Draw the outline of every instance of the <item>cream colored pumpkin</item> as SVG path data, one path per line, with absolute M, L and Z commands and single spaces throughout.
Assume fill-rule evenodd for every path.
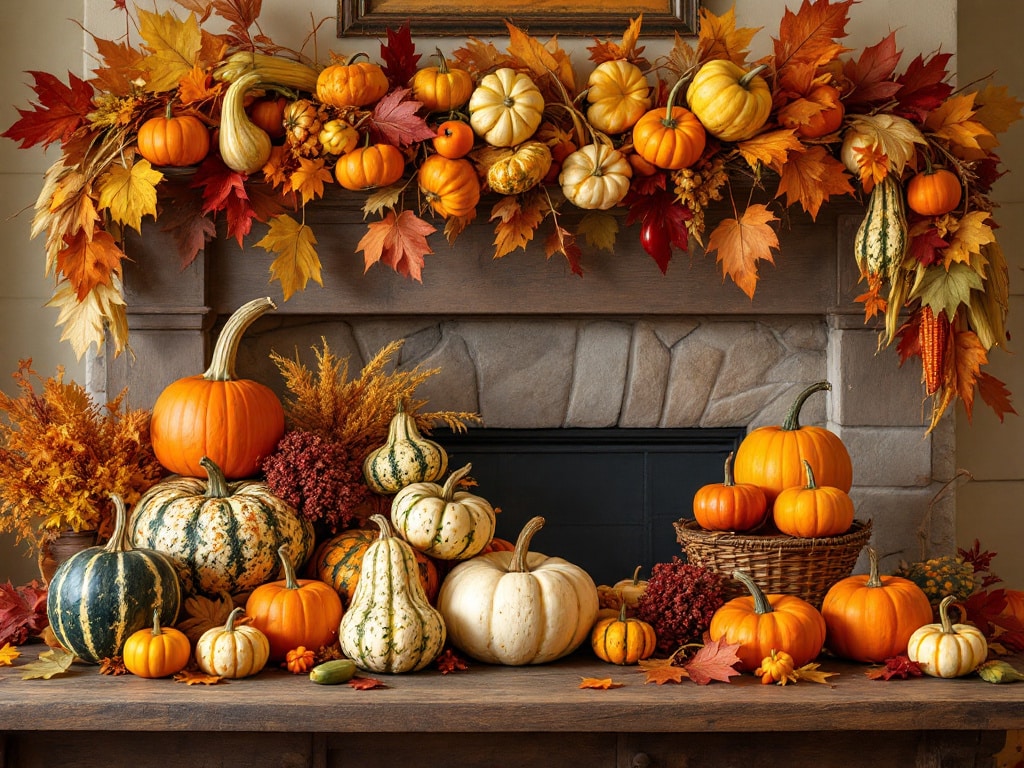
M 606 210 L 618 204 L 629 190 L 632 168 L 625 155 L 611 146 L 603 143 L 594 143 L 585 146 L 569 155 L 563 162 L 559 178 L 563 193 L 570 202 L 582 209 L 595 210 Z
M 915 631 L 908 641 L 907 656 L 919 665 L 924 673 L 933 677 L 953 678 L 968 675 L 987 659 L 988 645 L 984 635 L 976 626 L 964 624 L 952 624 L 948 614 L 948 608 L 957 598 L 953 595 L 947 595 L 939 605 L 940 623 L 924 625 Z
M 469 105 L 470 123 L 475 133 L 494 147 L 511 147 L 526 141 L 534 134 L 540 124 L 544 107 L 544 99 L 539 89 L 529 76 L 509 68 L 501 68 L 480 79 L 470 98 Z
M 585 570 L 563 559 L 527 551 L 532 537 L 544 524 L 543 517 L 534 517 L 522 528 L 513 551 L 490 552 L 460 563 L 445 578 L 438 599 L 438 608 L 444 617 L 451 642 L 465 654 L 482 662 L 514 666 L 546 663 L 567 656 L 588 638 L 598 611 L 597 587 Z
M 389 433 L 385 444 L 371 452 L 363 462 L 363 472 L 366 483 L 374 492 L 387 495 L 396 493 L 402 488 L 412 483 L 436 480 L 444 474 L 448 465 L 448 455 L 441 445 L 422 436 L 413 415 L 405 411 L 403 402 L 399 401 L 394 415 L 389 425 Z
M 612 60 L 600 63 L 589 75 L 587 97 L 590 105 L 587 110 L 587 119 L 595 129 L 611 134 L 618 134 L 629 130 L 651 106 L 650 87 L 645 75 L 636 65 L 625 60 Z
M 398 492 L 392 502 L 391 518 L 397 533 L 416 549 L 430 556 L 443 560 L 464 560 L 479 554 L 493 537 L 496 523 L 495 513 L 492 506 L 486 499 L 465 491 L 456 490 L 460 481 L 470 472 L 470 463 L 450 474 L 443 486 L 433 482 L 413 483 Z
M 349 606 L 340 623 L 339 642 L 342 652 L 362 669 L 386 673 L 400 673 L 422 669 L 441 653 L 446 637 L 445 624 L 440 613 L 430 605 L 420 581 L 417 563 L 411 546 L 395 535 L 386 517 L 376 514 L 370 519 L 380 527 L 380 536 L 367 548 L 362 561 L 359 580 Z
M 236 617 L 244 610 L 239 606 L 230 613 L 225 625 L 214 627 L 205 631 L 197 642 L 194 656 L 200 669 L 208 674 L 231 679 L 242 678 L 256 674 L 264 668 L 269 658 L 270 650 L 269 640 L 263 632 L 251 625 L 235 625 Z

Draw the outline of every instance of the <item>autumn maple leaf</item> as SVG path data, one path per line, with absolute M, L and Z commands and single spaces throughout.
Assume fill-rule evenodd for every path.
M 518 248 L 524 249 L 533 238 L 537 228 L 543 220 L 544 216 L 541 198 L 536 195 L 523 195 L 521 196 L 503 196 L 492 206 L 490 221 L 496 221 L 494 243 L 495 247 L 494 259 L 500 259 Z
M 731 6 L 728 11 L 720 16 L 715 15 L 706 8 L 701 7 L 698 37 L 698 57 L 701 62 L 713 59 L 726 59 L 743 67 L 749 54 L 749 47 L 760 28 L 737 28 L 735 6 Z
M 551 97 L 559 91 L 547 83 L 553 76 L 569 94 L 576 94 L 575 73 L 569 54 L 557 45 L 557 40 L 551 40 L 546 45 L 510 22 L 506 21 L 509 38 L 508 53 L 529 70 L 548 102 L 557 101 Z
M 383 70 L 392 89 L 405 87 L 416 72 L 421 56 L 416 53 L 414 41 L 412 37 L 410 24 L 407 20 L 399 29 L 387 28 L 386 33 L 386 42 L 382 42 L 380 46 L 380 54 L 383 65 Z
M 639 55 L 644 51 L 644 46 L 637 46 L 642 26 L 642 15 L 631 20 L 623 35 L 621 44 L 610 41 L 604 41 L 596 40 L 595 45 L 586 47 L 590 54 L 589 59 L 597 65 L 608 61 L 623 60 L 633 63 L 642 69 L 647 69 L 650 63 Z
M 792 153 L 782 169 L 776 197 L 786 195 L 787 207 L 797 202 L 815 220 L 821 207 L 831 195 L 854 194 L 854 190 L 845 171 L 845 166 L 819 145 L 809 147 L 804 151 Z
M 689 676 L 685 668 L 674 664 L 672 657 L 663 659 L 653 659 L 641 660 L 637 668 L 645 674 L 645 684 L 653 683 L 660 685 L 667 683 L 680 683 Z
M 304 290 L 310 279 L 322 286 L 321 263 L 315 248 L 317 242 L 311 228 L 307 225 L 296 221 L 288 215 L 282 214 L 272 219 L 267 233 L 256 245 L 278 255 L 270 267 L 272 278 L 281 282 L 284 300 L 288 300 L 296 291 Z
M 610 678 L 595 678 L 589 677 L 587 678 L 582 678 L 578 687 L 581 689 L 594 689 L 605 690 L 622 687 L 624 683 L 615 682 Z
M 560 225 L 556 223 L 553 232 L 544 240 L 545 255 L 549 259 L 556 254 L 562 254 L 566 259 L 573 274 L 580 276 L 584 275 L 581 263 L 582 252 L 576 241 L 575 235 Z
M 896 113 L 915 121 L 922 122 L 929 113 L 939 107 L 952 93 L 953 87 L 945 80 L 949 77 L 946 67 L 951 57 L 949 53 L 937 53 L 925 59 L 921 54 L 914 58 L 903 75 L 899 76 L 896 80 L 900 87 L 897 96 Z
M 38 99 L 31 109 L 17 108 L 20 118 L 0 135 L 19 142 L 22 149 L 38 145 L 45 147 L 56 141 L 65 144 L 86 121 L 88 113 L 92 110 L 93 86 L 69 72 L 69 85 L 65 86 L 58 78 L 51 74 L 39 71 L 31 71 L 34 81 L 32 88 Z
M 895 31 L 891 33 L 876 45 L 865 48 L 857 58 L 846 61 L 843 67 L 843 75 L 853 85 L 845 99 L 847 109 L 852 109 L 854 105 L 870 105 L 888 102 L 902 87 L 892 79 L 901 56 L 895 41 Z
M 397 216 L 394 211 L 389 211 L 381 221 L 371 223 L 366 234 L 359 241 L 356 250 L 364 253 L 364 271 L 368 271 L 370 267 L 379 262 L 386 264 L 400 274 L 422 282 L 422 269 L 425 263 L 424 256 L 433 253 L 426 238 L 437 229 L 410 211 L 404 210 Z
M 751 300 L 756 290 L 758 262 L 762 260 L 775 263 L 771 250 L 780 248 L 778 238 L 770 223 L 778 220 L 765 205 L 755 204 L 749 206 L 739 219 L 729 218 L 722 221 L 710 235 L 707 253 L 718 251 L 717 263 L 722 264 L 723 276 L 729 276 Z
M 416 114 L 422 105 L 419 101 L 409 98 L 412 91 L 408 88 L 395 88 L 377 102 L 367 124 L 375 141 L 387 143 L 400 147 L 409 146 L 417 142 L 431 139 L 437 134 L 427 124 L 423 118 Z
M 695 683 L 702 685 L 708 684 L 713 680 L 729 682 L 731 678 L 741 674 L 734 666 L 741 661 L 736 652 L 740 648 L 740 644 L 730 644 L 719 638 L 719 640 L 708 640 L 684 665 L 688 675 Z
M 804 0 L 796 14 L 786 8 L 781 20 L 779 37 L 772 40 L 776 72 L 780 72 L 791 66 L 808 63 L 815 67 L 824 66 L 837 59 L 846 49 L 836 41 L 846 36 L 845 27 L 849 20 L 849 10 L 855 0 L 843 0 L 836 2 L 829 0 Z
M 162 93 L 176 89 L 182 78 L 187 76 L 199 59 L 203 44 L 203 36 L 197 17 L 191 14 L 183 21 L 170 12 L 159 14 L 139 8 L 137 12 L 140 34 L 143 38 L 148 54 L 139 64 L 148 74 L 145 87 L 149 92 Z
M 124 254 L 111 235 L 97 226 L 91 234 L 82 229 L 73 236 L 65 237 L 65 248 L 60 251 L 57 258 L 57 267 L 74 288 L 80 302 L 98 285 L 112 285 L 112 275 L 121 275 L 121 262 Z
M 323 158 L 299 158 L 299 167 L 290 175 L 289 182 L 291 189 L 300 194 L 303 205 L 323 196 L 326 183 L 331 183 L 333 179 L 331 172 L 325 167 L 326 163 Z

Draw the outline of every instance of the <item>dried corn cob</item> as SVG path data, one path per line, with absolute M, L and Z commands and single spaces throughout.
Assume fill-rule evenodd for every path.
M 927 395 L 933 395 L 938 391 L 942 383 L 944 375 L 944 360 L 950 329 L 950 325 L 944 310 L 936 316 L 930 306 L 925 305 L 921 307 L 919 330 L 919 343 L 922 361 L 922 379 L 925 384 Z

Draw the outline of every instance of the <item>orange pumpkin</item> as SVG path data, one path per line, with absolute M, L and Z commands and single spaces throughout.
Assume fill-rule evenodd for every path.
M 693 507 L 694 517 L 699 525 L 706 530 L 737 531 L 748 531 L 758 527 L 766 519 L 767 503 L 764 492 L 756 485 L 735 483 L 732 471 L 734 452 L 730 452 L 725 461 L 723 482 L 703 486 L 694 494 Z
M 748 574 L 737 570 L 731 575 L 743 583 L 750 592 L 750 596 L 741 596 L 728 601 L 713 614 L 709 628 L 711 640 L 740 645 L 737 651 L 743 671 L 752 671 L 759 667 L 761 661 L 773 651 L 785 651 L 791 655 L 797 668 L 818 657 L 824 645 L 827 627 L 821 614 L 811 603 L 792 595 L 774 594 L 766 595 Z
M 185 668 L 191 659 L 191 645 L 187 636 L 176 628 L 162 628 L 159 620 L 160 610 L 156 608 L 153 612 L 153 626 L 136 631 L 128 637 L 123 646 L 122 659 L 126 669 L 136 676 L 147 678 L 158 678 L 171 676 Z
M 826 624 L 826 646 L 835 656 L 866 663 L 880 663 L 891 657 L 906 653 L 909 639 L 916 630 L 932 621 L 932 610 L 928 597 L 914 581 L 896 576 L 879 576 L 877 551 L 870 547 L 868 551 L 870 567 L 869 574 L 856 574 L 840 580 L 829 589 L 823 601 L 821 612 Z
M 633 127 L 632 138 L 635 151 L 645 160 L 659 168 L 676 170 L 692 166 L 702 156 L 706 142 L 706 133 L 704 127 L 693 113 L 682 107 L 674 106 L 674 99 L 683 81 L 679 80 L 670 93 L 666 107 L 649 110 L 641 116 Z
M 445 217 L 462 217 L 471 214 L 480 200 L 480 184 L 475 170 L 470 162 L 464 159 L 452 159 L 436 154 L 426 159 L 421 165 L 418 172 L 418 180 L 419 188 L 430 207 L 439 215 Z
M 657 639 L 653 625 L 638 618 L 627 616 L 626 604 L 623 604 L 618 614 L 613 617 L 598 618 L 591 631 L 591 646 L 598 658 L 606 662 L 622 665 L 632 665 L 653 655 L 657 647 Z
M 473 148 L 475 141 L 475 133 L 469 124 L 460 120 L 449 120 L 441 123 L 438 127 L 436 135 L 432 141 L 433 146 L 438 155 L 451 159 L 457 159 L 465 156 Z
M 172 102 L 168 101 L 164 115 L 146 120 L 139 129 L 137 137 L 138 152 L 153 165 L 179 167 L 195 165 L 203 160 L 209 152 L 210 138 L 206 125 L 197 117 L 190 115 L 173 116 Z
M 341 186 L 352 191 L 358 191 L 387 186 L 396 182 L 403 176 L 405 165 L 405 157 L 399 149 L 389 144 L 378 143 L 356 149 L 339 157 L 335 170 L 335 178 Z
M 257 99 L 248 109 L 251 121 L 267 133 L 271 139 L 280 139 L 285 135 L 284 114 L 289 102 L 284 96 Z
M 906 189 L 907 205 L 914 211 L 925 216 L 940 216 L 957 208 L 962 198 L 962 187 L 959 177 L 953 172 L 943 168 L 932 168 L 929 162 L 926 170 L 913 176 L 909 182 Z
M 204 373 L 179 379 L 166 387 L 157 398 L 152 410 L 150 431 L 153 450 L 160 463 L 170 472 L 191 477 L 207 477 L 201 461 L 206 456 L 220 468 L 227 479 L 248 478 L 258 473 L 261 462 L 276 446 L 284 431 L 284 410 L 276 394 L 268 386 L 253 380 L 236 378 L 235 359 L 242 334 L 260 316 L 277 305 L 268 297 L 249 301 L 230 316 L 217 340 L 209 367 Z
M 447 112 L 458 109 L 468 101 L 475 87 L 473 79 L 469 72 L 463 69 L 449 67 L 448 62 L 439 48 L 435 50 L 439 65 L 421 68 L 414 74 L 410 84 L 413 98 L 422 103 L 428 112 Z
M 481 551 L 479 554 L 486 554 L 492 552 L 506 551 L 510 552 L 514 551 L 515 543 L 503 538 L 494 537 Z
M 804 459 L 803 464 L 806 476 L 806 485 L 784 489 L 776 498 L 773 507 L 773 516 L 776 527 L 783 533 L 796 537 L 805 538 L 836 536 L 848 531 L 854 520 L 854 505 L 848 494 L 841 489 L 816 484 L 813 470 L 809 462 Z
M 296 579 L 294 566 L 288 555 L 287 546 L 277 549 L 284 571 L 284 579 L 257 586 L 246 600 L 245 613 L 252 618 L 252 624 L 265 634 L 270 644 L 270 661 L 283 661 L 290 650 L 303 646 L 313 649 L 331 645 L 337 638 L 343 611 L 340 595 L 329 585 L 317 579 Z
M 358 52 L 343 63 L 329 65 L 318 74 L 316 89 L 316 96 L 321 103 L 336 107 L 360 107 L 376 102 L 388 92 L 389 84 L 381 66 L 371 62 L 356 61 L 357 57 L 366 55 Z
M 832 389 L 828 381 L 813 384 L 801 393 L 791 407 L 782 425 L 763 426 L 752 430 L 741 442 L 736 454 L 733 467 L 735 482 L 757 484 L 765 493 L 770 508 L 780 492 L 787 488 L 803 485 L 806 477 L 802 462 L 806 460 L 812 464 L 817 482 L 821 485 L 833 486 L 848 493 L 852 485 L 852 463 L 846 447 L 835 433 L 819 426 L 800 426 L 800 412 L 806 400 L 815 392 Z
M 780 123 L 786 127 L 794 129 L 802 139 L 815 139 L 834 133 L 841 127 L 845 113 L 845 109 L 838 90 L 835 86 L 824 84 L 812 89 L 806 96 L 796 99 L 780 112 Z

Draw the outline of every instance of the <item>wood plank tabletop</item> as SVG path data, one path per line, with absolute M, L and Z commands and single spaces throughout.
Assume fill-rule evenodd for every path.
M 973 676 L 948 681 L 926 677 L 887 681 L 867 679 L 867 666 L 822 659 L 821 670 L 839 673 L 826 684 L 763 685 L 749 673 L 728 683 L 645 684 L 645 675 L 636 668 L 607 665 L 582 652 L 556 663 L 532 667 L 501 667 L 472 662 L 469 669 L 444 675 L 432 667 L 405 675 L 373 675 L 387 687 L 362 691 L 347 685 L 319 686 L 302 677 L 271 668 L 251 678 L 209 686 L 100 674 L 97 667 L 75 664 L 70 674 L 48 680 L 22 680 L 18 666 L 36 657 L 31 645 L 13 667 L 0 668 L 0 721 L 3 730 L 196 731 L 441 732 L 701 732 L 927 730 L 1012 730 L 1024 728 L 1024 683 L 995 685 Z M 579 682 L 586 677 L 609 678 L 623 686 L 607 690 L 580 689 Z

